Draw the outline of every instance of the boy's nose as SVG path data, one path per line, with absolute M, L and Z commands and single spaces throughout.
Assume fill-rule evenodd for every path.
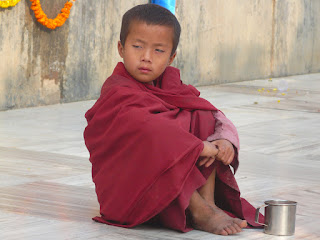
M 151 62 L 152 59 L 152 55 L 151 50 L 147 50 L 147 49 L 143 52 L 142 57 L 142 59 L 141 60 L 145 62 Z

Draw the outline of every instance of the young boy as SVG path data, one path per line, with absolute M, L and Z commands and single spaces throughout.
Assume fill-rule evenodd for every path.
M 154 4 L 147 4 L 134 7 L 124 14 L 118 46 L 119 55 L 123 58 L 123 63 L 118 63 L 112 75 L 107 79 L 102 88 L 100 97 L 95 104 L 86 114 L 88 124 L 84 133 L 85 142 L 90 154 L 92 165 L 92 174 L 100 207 L 101 216 L 93 219 L 97 221 L 117 226 L 130 227 L 147 222 L 157 222 L 167 227 L 185 232 L 193 228 L 216 234 L 225 235 L 236 234 L 247 226 L 247 222 L 254 226 L 253 217 L 254 208 L 242 198 L 229 165 L 237 169 L 239 144 L 236 130 L 230 121 L 218 110 L 207 101 L 199 97 L 199 92 L 191 86 L 184 85 L 180 79 L 179 70 L 169 66 L 175 58 L 180 35 L 180 26 L 175 16 L 166 9 Z

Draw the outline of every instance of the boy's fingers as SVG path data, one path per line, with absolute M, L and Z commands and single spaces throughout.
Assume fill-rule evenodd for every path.
M 217 156 L 215 157 L 219 160 L 222 161 L 227 159 L 224 152 L 223 152 L 219 150 L 219 152 Z
M 200 161 L 198 165 L 201 166 L 205 164 L 209 159 L 209 157 L 206 157 L 201 160 Z
M 231 154 L 227 159 L 228 159 L 227 162 L 227 164 L 225 165 L 230 165 L 232 162 L 234 158 L 234 155 Z
M 228 157 L 229 163 L 230 164 L 231 164 L 233 160 L 235 155 L 234 152 L 235 151 L 231 151 Z
M 226 158 L 228 165 L 230 163 L 231 159 L 231 153 L 229 152 L 227 152 L 224 157 L 225 157 L 225 160 Z
M 215 153 L 214 154 L 216 158 L 219 154 L 220 152 L 219 146 L 215 144 L 213 144 L 213 145 L 215 149 Z
M 234 152 L 227 148 L 228 149 L 222 148 L 223 149 L 219 150 L 219 155 L 217 156 L 219 160 L 223 161 L 225 165 L 229 165 L 232 161 L 234 157 Z
M 214 162 L 215 158 L 210 158 L 208 162 L 206 162 L 205 167 L 208 167 Z
M 224 155 L 223 151 L 222 151 L 220 148 L 216 157 L 219 159 L 223 159 Z

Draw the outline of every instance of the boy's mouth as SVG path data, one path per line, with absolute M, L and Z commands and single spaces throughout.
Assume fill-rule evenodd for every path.
M 152 71 L 148 68 L 140 67 L 142 68 L 138 68 L 140 72 L 144 73 L 148 73 Z

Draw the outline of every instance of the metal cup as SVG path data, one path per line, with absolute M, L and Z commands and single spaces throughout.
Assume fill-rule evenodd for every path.
M 269 200 L 264 202 L 265 204 L 256 209 L 255 222 L 264 225 L 264 232 L 267 234 L 283 236 L 293 235 L 295 231 L 295 226 L 296 210 L 297 202 L 285 200 Z M 259 223 L 259 214 L 260 208 L 265 207 L 265 223 Z

